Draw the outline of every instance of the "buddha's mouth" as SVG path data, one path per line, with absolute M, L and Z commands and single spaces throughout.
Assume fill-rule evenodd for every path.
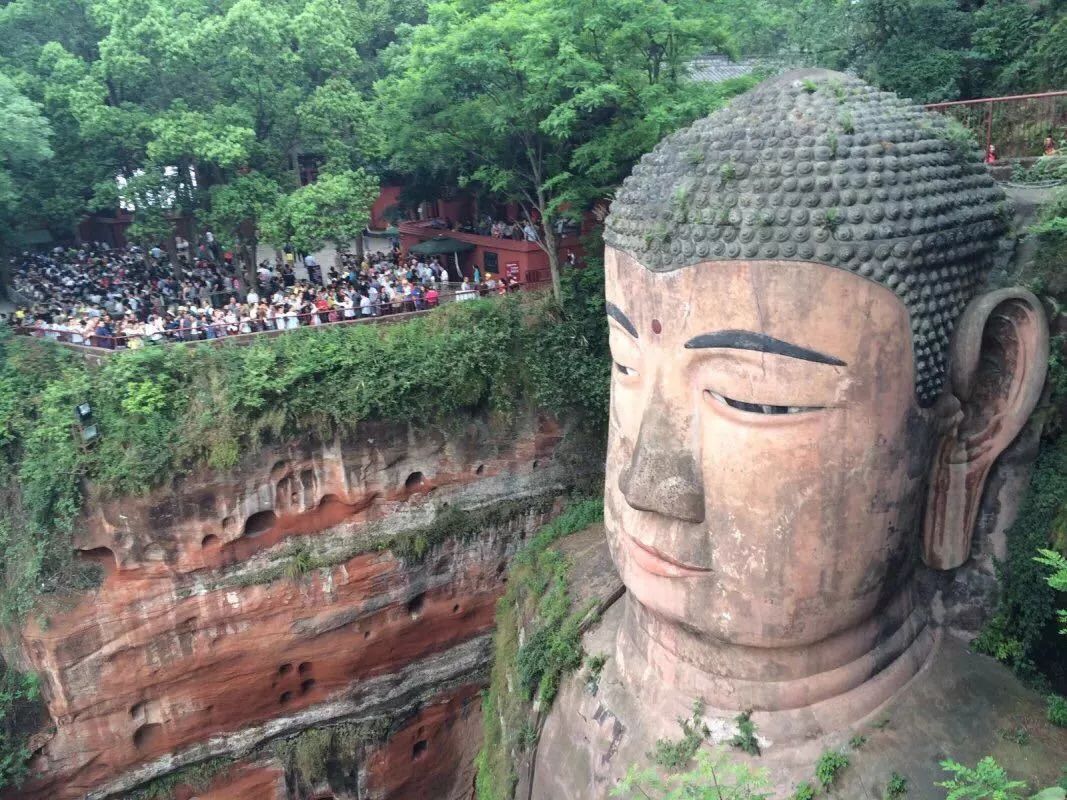
M 640 568 L 649 573 L 664 577 L 693 577 L 705 575 L 711 572 L 710 569 L 687 564 L 670 557 L 655 548 L 638 541 L 629 535 L 624 535 L 622 539 L 632 561 Z

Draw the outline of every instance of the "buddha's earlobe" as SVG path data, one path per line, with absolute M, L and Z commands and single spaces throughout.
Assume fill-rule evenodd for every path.
M 995 460 L 1021 431 L 1041 396 L 1047 371 L 1049 341 L 1046 317 L 1038 298 L 1022 288 L 1008 288 L 981 295 L 971 302 L 957 323 L 950 349 L 948 386 L 951 396 L 943 397 L 935 408 L 940 439 L 934 458 L 923 529 L 923 559 L 932 568 L 946 570 L 961 566 L 970 556 L 972 536 L 986 478 Z

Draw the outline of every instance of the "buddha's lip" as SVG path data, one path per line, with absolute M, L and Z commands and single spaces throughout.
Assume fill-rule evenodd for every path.
M 629 549 L 634 562 L 642 569 L 649 573 L 665 577 L 688 577 L 705 575 L 711 572 L 711 569 L 686 564 L 670 557 L 653 547 L 643 543 L 628 535 L 624 535 L 624 540 L 630 545 Z

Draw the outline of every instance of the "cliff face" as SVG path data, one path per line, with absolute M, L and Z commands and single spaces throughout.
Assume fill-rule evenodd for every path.
M 119 797 L 140 784 L 213 759 L 235 760 L 196 795 L 201 798 L 338 797 L 469 797 L 480 722 L 477 691 L 484 683 L 495 602 L 502 589 L 508 560 L 522 540 L 547 519 L 575 474 L 558 455 L 564 429 L 549 418 L 525 418 L 499 431 L 483 420 L 460 420 L 450 431 L 367 424 L 348 440 L 323 444 L 289 442 L 248 457 L 240 469 L 224 474 L 205 471 L 141 498 L 91 499 L 75 544 L 83 558 L 99 561 L 106 573 L 99 590 L 46 610 L 23 631 L 21 648 L 27 667 L 39 673 L 54 727 L 31 764 L 31 780 L 9 798 Z M 305 753 L 302 777 L 280 754 L 276 743 L 302 731 L 324 729 L 341 722 L 377 731 L 359 741 L 357 764 L 344 781 L 308 773 Z M 348 787 L 338 793 L 325 788 L 340 783 Z

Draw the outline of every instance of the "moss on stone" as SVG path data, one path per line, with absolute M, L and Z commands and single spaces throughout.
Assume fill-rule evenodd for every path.
M 540 531 L 516 557 L 509 573 L 508 589 L 498 605 L 490 685 L 483 695 L 483 745 L 477 760 L 478 772 L 476 786 L 478 800 L 511 800 L 518 779 L 516 762 L 536 741 L 537 717 L 533 698 L 542 714 L 549 708 L 564 675 L 582 664 L 581 635 L 590 608 L 572 609 L 567 589 L 568 562 L 551 544 L 602 519 L 603 503 L 601 497 L 575 503 Z M 527 625 L 525 643 L 520 645 L 520 628 Z

